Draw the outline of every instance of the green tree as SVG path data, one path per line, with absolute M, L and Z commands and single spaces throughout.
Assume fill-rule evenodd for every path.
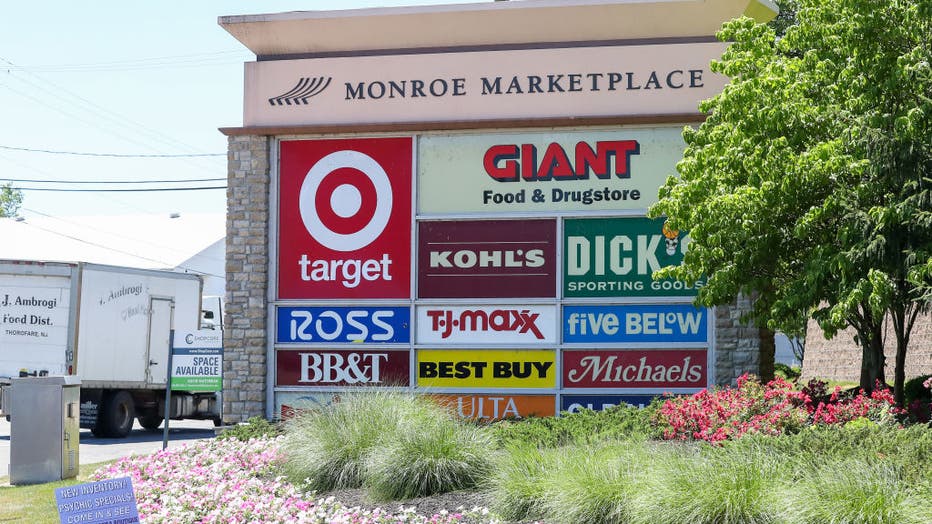
M 11 183 L 7 183 L 6 185 L 0 186 L 0 217 L 15 217 L 22 203 L 23 198 L 21 191 L 13 188 Z
M 895 394 L 901 402 L 906 350 L 915 319 L 929 310 L 930 260 L 932 256 L 932 194 L 932 0 L 797 0 L 796 20 L 779 39 L 773 28 L 743 18 L 726 23 L 718 37 L 732 43 L 712 69 L 732 79 L 721 94 L 703 102 L 699 108 L 710 116 L 696 129 L 683 130 L 688 149 L 677 167 L 681 178 L 671 177 L 661 190 L 660 201 L 650 209 L 651 216 L 667 215 L 674 227 L 689 230 L 693 240 L 681 266 L 664 269 L 659 273 L 689 281 L 708 276 L 696 300 L 705 305 L 728 303 L 740 292 L 756 296 L 750 319 L 771 329 L 797 333 L 812 315 L 829 336 L 850 325 L 862 350 L 861 387 L 871 391 L 876 380 L 884 381 L 883 320 L 889 318 L 896 336 Z

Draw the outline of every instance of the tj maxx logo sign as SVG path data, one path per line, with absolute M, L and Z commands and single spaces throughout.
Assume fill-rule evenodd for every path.
M 417 309 L 418 324 L 417 333 L 418 343 L 493 343 L 502 344 L 529 343 L 552 344 L 556 342 L 556 306 L 533 306 L 525 307 L 504 305 L 496 307 L 463 306 L 453 307 L 422 306 Z

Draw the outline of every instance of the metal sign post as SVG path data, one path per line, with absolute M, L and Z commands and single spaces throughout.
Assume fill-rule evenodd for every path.
M 168 444 L 170 412 L 171 384 L 171 380 L 173 363 L 172 359 L 174 351 L 174 328 L 170 332 L 170 344 L 166 377 L 166 393 L 164 405 L 164 420 L 163 441 L 163 445 L 162 449 L 165 450 Z

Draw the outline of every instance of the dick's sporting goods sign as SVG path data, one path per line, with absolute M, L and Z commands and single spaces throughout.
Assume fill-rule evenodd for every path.
M 270 322 L 276 408 L 289 414 L 367 387 L 401 388 L 428 394 L 466 418 L 487 420 L 528 415 L 551 415 L 562 409 L 609 405 L 628 399 L 647 399 L 665 392 L 689 393 L 707 386 L 713 379 L 713 311 L 690 304 L 702 282 L 689 286 L 673 280 L 654 280 L 651 275 L 662 267 L 680 263 L 689 246 L 689 233 L 670 229 L 664 220 L 643 217 L 665 177 L 673 173 L 683 147 L 679 126 L 641 127 L 630 129 L 380 137 L 280 140 L 275 180 L 274 261 Z

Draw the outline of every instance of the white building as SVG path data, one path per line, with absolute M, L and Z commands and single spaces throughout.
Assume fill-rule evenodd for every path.
M 51 261 L 85 262 L 150 269 L 164 269 L 202 275 L 204 283 L 203 295 L 225 295 L 225 214 L 186 213 L 181 214 L 144 214 L 109 216 L 76 216 L 58 217 L 33 215 L 27 218 L 0 218 L 0 259 L 17 259 Z

